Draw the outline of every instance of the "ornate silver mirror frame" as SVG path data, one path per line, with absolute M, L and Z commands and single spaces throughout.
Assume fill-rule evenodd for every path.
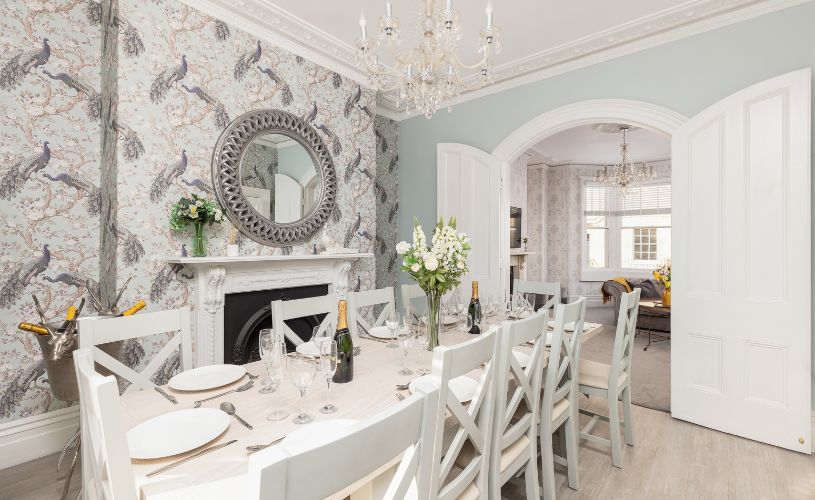
M 337 188 L 336 172 L 329 151 L 316 131 L 301 118 L 282 110 L 255 110 L 238 117 L 224 130 L 215 147 L 212 159 L 212 176 L 216 194 L 228 218 L 244 235 L 261 244 L 273 246 L 289 246 L 306 241 L 324 225 L 334 208 Z M 240 163 L 245 149 L 256 136 L 264 133 L 277 133 L 285 135 L 301 144 L 311 156 L 320 180 L 320 191 L 313 208 L 298 221 L 287 223 L 279 223 L 263 217 L 247 200 L 242 191 L 240 176 Z

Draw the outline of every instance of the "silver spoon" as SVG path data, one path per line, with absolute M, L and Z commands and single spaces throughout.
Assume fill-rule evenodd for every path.
M 252 387 L 254 383 L 254 380 L 249 380 L 249 381 L 235 389 L 223 392 L 213 396 L 200 400 L 194 402 L 194 407 L 196 408 L 200 407 L 202 403 L 210 400 L 218 398 L 230 393 L 246 391 Z
M 236 410 L 233 404 L 229 402 L 222 402 L 220 405 L 220 409 L 226 413 L 234 417 L 243 425 L 252 431 L 253 426 L 251 425 L 236 414 Z

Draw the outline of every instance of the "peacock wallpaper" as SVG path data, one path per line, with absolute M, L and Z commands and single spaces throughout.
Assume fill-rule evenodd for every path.
M 203 14 L 176 0 L 120 0 L 118 23 L 118 113 L 116 119 L 118 167 L 118 209 L 114 228 L 118 241 L 118 284 L 132 277 L 124 302 L 147 299 L 149 311 L 192 305 L 191 270 L 165 264 L 165 257 L 179 254 L 191 235 L 174 233 L 168 227 L 169 207 L 183 195 L 193 193 L 213 197 L 209 166 L 213 147 L 230 120 L 253 109 L 279 108 L 304 117 L 317 130 L 332 153 L 339 182 L 337 209 L 326 226 L 329 235 L 345 246 L 376 253 L 376 261 L 361 261 L 351 272 L 352 290 L 395 283 L 395 242 L 398 176 L 396 123 L 375 116 L 376 100 L 373 90 Z M 0 182 L 0 377 L 0 423 L 65 407 L 51 397 L 39 350 L 32 336 L 16 330 L 16 322 L 37 318 L 29 295 L 36 292 L 49 316 L 60 317 L 68 306 L 79 302 L 86 279 L 96 288 L 99 280 L 101 102 L 100 98 L 101 4 L 92 0 L 6 0 L 0 7 Z M 266 247 L 243 238 L 243 254 L 307 253 L 312 242 L 288 248 Z M 161 338 L 126 347 L 127 362 L 138 367 L 145 355 L 161 347 Z M 224 254 L 229 226 L 208 230 L 210 253 Z M 175 366 L 169 364 L 162 373 L 168 376 Z

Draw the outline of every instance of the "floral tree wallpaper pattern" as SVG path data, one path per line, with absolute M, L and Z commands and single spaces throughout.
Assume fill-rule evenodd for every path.
M 376 157 L 377 167 L 374 186 L 376 197 L 376 214 L 377 220 L 375 240 L 376 269 L 376 287 L 397 286 L 398 261 L 395 247 L 397 240 L 398 194 L 398 123 L 385 117 L 377 116 L 375 122 L 376 150 Z
M 336 208 L 324 230 L 339 243 L 366 252 L 377 250 L 377 260 L 395 245 L 395 211 L 387 235 L 378 231 L 377 218 L 396 207 L 396 159 L 384 179 L 376 160 L 383 143 L 375 131 L 375 95 L 374 91 L 173 0 L 119 0 L 118 114 L 116 119 L 118 167 L 118 208 L 115 232 L 118 238 L 118 286 L 132 278 L 125 301 L 148 300 L 148 311 L 193 305 L 192 271 L 179 266 L 168 266 L 163 259 L 181 253 L 192 235 L 172 232 L 167 224 L 170 205 L 190 192 L 213 197 L 210 169 L 211 150 L 229 121 L 253 109 L 280 108 L 303 117 L 316 129 L 330 149 L 340 183 Z M 51 399 L 39 350 L 31 335 L 16 331 L 16 322 L 35 317 L 29 294 L 37 293 L 50 316 L 60 316 L 68 305 L 79 301 L 85 280 L 96 286 L 99 271 L 100 53 L 101 4 L 90 0 L 62 0 L 55 2 L 7 1 L 2 4 L 0 74 L 0 135 L 0 209 L 4 230 L 0 235 L 0 377 L 0 423 L 66 406 Z M 369 259 L 358 262 L 351 272 L 351 289 L 374 288 L 379 266 Z M 241 239 L 242 253 L 253 255 L 309 253 L 313 242 L 280 249 Z M 208 229 L 210 254 L 224 254 L 229 223 Z M 159 340 L 126 348 L 126 362 L 137 365 L 144 356 L 160 347 Z M 396 151 L 396 126 L 392 121 L 386 133 L 394 159 Z M 177 366 L 177 360 L 160 369 L 163 378 Z

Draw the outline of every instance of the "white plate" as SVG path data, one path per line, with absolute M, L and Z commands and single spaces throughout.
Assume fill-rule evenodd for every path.
M 246 374 L 246 369 L 239 365 L 224 364 L 222 365 L 210 365 L 197 368 L 180 373 L 171 378 L 168 383 L 169 387 L 175 390 L 182 391 L 200 391 L 214 389 L 229 384 L 238 380 Z
M 371 336 L 382 339 L 392 339 L 391 334 L 389 329 L 385 326 L 377 326 L 369 329 L 368 332 Z
M 282 440 L 280 444 L 285 447 L 287 451 L 294 452 L 313 448 L 342 436 L 346 434 L 348 428 L 357 423 L 357 420 L 347 419 L 331 419 L 333 420 L 320 421 L 300 427 L 290 433 Z
M 317 344 L 311 341 L 307 341 L 300 344 L 296 347 L 296 352 L 303 355 L 315 357 L 319 357 L 320 353 Z
M 475 395 L 478 385 L 476 380 L 466 376 L 460 376 L 450 380 L 449 384 L 450 388 L 461 404 L 470 401 Z M 414 393 L 417 387 L 420 387 L 424 384 L 430 384 L 429 388 L 437 387 L 431 375 L 425 375 L 415 379 L 409 383 L 409 392 Z
M 190 451 L 206 444 L 218 437 L 229 427 L 230 421 L 229 415 L 219 409 L 207 408 L 199 408 L 174 411 L 153 418 L 138 425 L 127 432 L 127 437 L 130 456 L 134 459 L 153 459 L 167 457 Z

